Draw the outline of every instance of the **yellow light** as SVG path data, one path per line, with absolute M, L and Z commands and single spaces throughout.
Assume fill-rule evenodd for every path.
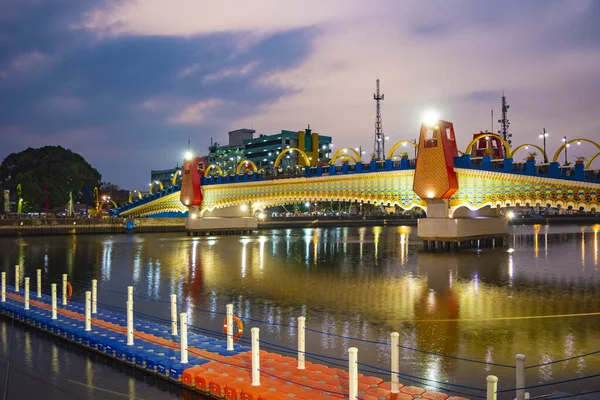
M 258 214 L 258 218 L 262 220 L 263 218 L 264 220 L 266 216 L 265 213 L 262 212 Z
M 432 191 L 428 191 L 427 195 L 429 199 L 430 198 L 433 198 L 434 196 L 434 192 Z
M 190 151 L 186 151 L 188 152 L 185 152 L 184 157 L 185 160 L 191 160 L 193 156 L 191 152 Z
M 248 206 L 245 204 L 244 204 L 240 206 L 241 211 L 246 211 L 248 210 Z
M 513 219 L 515 216 L 514 212 L 510 211 L 507 213 L 507 217 L 510 219 Z
M 427 125 L 431 126 L 435 126 L 439 121 L 439 114 L 432 110 L 429 110 L 424 113 L 423 118 L 423 122 Z
M 191 219 L 197 219 L 197 214 L 196 213 L 192 213 L 191 215 Z

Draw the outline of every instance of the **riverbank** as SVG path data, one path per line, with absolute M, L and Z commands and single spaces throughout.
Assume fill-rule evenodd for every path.
M 60 235 L 85 234 L 111 234 L 185 232 L 185 218 L 154 218 L 124 219 L 114 218 L 112 219 L 30 219 L 0 220 L 0 237 Z M 362 219 L 358 217 L 298 217 L 272 218 L 258 222 L 258 229 L 315 228 L 374 226 L 417 226 L 418 218 L 409 218 L 394 216 L 379 216 Z M 554 216 L 516 217 L 509 221 L 509 225 L 562 225 L 566 224 L 587 225 L 600 224 L 600 215 L 562 215 Z
M 26 219 L 0 220 L 0 237 L 5 236 L 13 237 L 24 236 L 64 235 L 81 234 L 108 234 L 167 232 L 185 232 L 185 218 L 156 218 L 122 219 L 117 218 L 109 219 L 102 219 L 64 218 L 62 219 Z

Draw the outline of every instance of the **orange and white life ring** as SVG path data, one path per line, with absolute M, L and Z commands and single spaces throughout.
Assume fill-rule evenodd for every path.
M 237 327 L 237 332 L 234 336 L 233 334 L 233 339 L 237 341 L 238 340 L 242 337 L 243 333 L 243 324 L 240 318 L 234 315 L 233 320 L 235 324 Z M 224 322 L 223 330 L 226 335 L 228 335 L 227 318 L 226 319 L 225 317 Z
M 73 294 L 73 290 L 72 286 L 70 282 L 67 282 L 67 300 L 71 300 L 72 294 Z

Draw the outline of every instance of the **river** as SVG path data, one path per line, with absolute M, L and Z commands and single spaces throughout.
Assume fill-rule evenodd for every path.
M 307 316 L 307 351 L 345 359 L 347 347 L 357 346 L 359 362 L 389 369 L 389 333 L 400 332 L 401 373 L 429 379 L 429 386 L 440 386 L 434 380 L 485 389 L 485 377 L 490 374 L 499 376 L 499 389 L 515 388 L 514 369 L 489 364 L 514 365 L 517 352 L 527 355 L 526 365 L 545 363 L 600 350 L 600 317 L 599 226 L 512 226 L 509 247 L 447 254 L 423 253 L 414 227 L 387 227 L 265 230 L 254 236 L 187 237 L 178 234 L 97 235 L 0 238 L 0 267 L 12 278 L 16 262 L 24 266 L 28 275 L 41 268 L 47 284 L 67 272 L 74 285 L 74 296 L 81 296 L 92 278 L 99 279 L 99 303 L 124 308 L 126 286 L 132 285 L 136 294 L 135 311 L 161 318 L 169 318 L 169 304 L 143 299 L 168 300 L 171 293 L 177 294 L 193 325 L 218 332 L 222 330 L 223 317 L 213 312 L 224 312 L 226 303 L 233 303 L 235 315 L 264 322 L 245 320 L 245 336 L 249 337 L 249 327 L 260 327 L 262 340 L 294 349 L 297 343 L 293 325 L 299 315 Z M 0 387 L 4 387 L 9 347 L 13 349 L 10 357 L 9 398 L 23 398 L 44 392 L 44 399 L 62 399 L 68 394 L 83 399 L 123 398 L 172 399 L 184 396 L 177 387 L 15 323 L 11 341 L 11 321 L 0 318 Z M 526 385 L 540 384 L 596 374 L 600 371 L 600 353 L 526 370 Z M 600 388 L 600 377 L 530 390 L 534 395 L 558 391 L 577 393 Z M 440 353 L 481 363 L 430 354 Z M 454 390 L 484 395 L 454 386 Z M 514 392 L 499 396 L 513 399 Z

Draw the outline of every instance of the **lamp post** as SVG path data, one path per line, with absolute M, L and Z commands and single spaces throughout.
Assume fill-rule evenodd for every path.
M 363 156 L 366 152 L 362 150 L 362 146 L 358 146 L 360 147 L 355 147 L 355 152 L 356 150 L 359 154 L 361 158 L 361 162 L 363 161 L 362 158 Z
M 568 160 L 567 162 L 568 156 L 568 151 L 569 143 L 567 143 L 567 136 L 565 136 L 563 137 L 563 141 L 566 145 L 565 146 L 565 162 L 564 164 L 565 166 L 568 165 Z
M 546 139 L 548 136 L 548 131 L 547 133 L 544 127 L 542 133 L 540 133 L 539 137 L 543 139 L 544 160 L 544 163 L 548 163 L 548 161 L 546 153 Z
M 412 139 L 411 141 L 414 145 L 415 143 L 414 150 L 414 157 L 416 160 L 417 156 L 417 139 Z

